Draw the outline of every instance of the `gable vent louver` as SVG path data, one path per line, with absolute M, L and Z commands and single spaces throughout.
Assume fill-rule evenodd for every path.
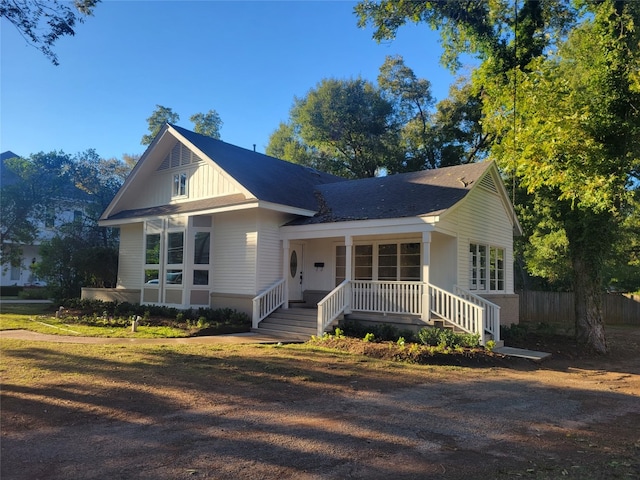
M 184 145 L 178 142 L 174 146 L 168 155 L 164 159 L 158 168 L 158 170 L 165 170 L 171 168 L 175 168 L 195 163 L 202 162 L 202 159 L 197 155 L 192 152 Z
M 482 187 L 492 192 L 497 194 L 499 192 L 498 191 L 491 175 L 486 175 L 480 180 L 479 185 Z

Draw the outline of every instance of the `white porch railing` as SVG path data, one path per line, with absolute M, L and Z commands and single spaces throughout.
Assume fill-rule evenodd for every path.
M 451 323 L 468 333 L 480 335 L 481 342 L 483 342 L 483 307 L 443 289 L 430 285 L 430 300 L 431 312 Z
M 253 304 L 252 327 L 257 329 L 260 322 L 279 307 L 284 304 L 284 296 L 285 280 L 281 279 L 253 299 Z
M 457 286 L 454 286 L 454 293 L 459 296 L 483 308 L 484 315 L 483 322 L 483 333 L 491 333 L 493 341 L 500 342 L 500 306 L 493 303 L 469 291 L 463 289 Z M 484 344 L 484 334 L 483 336 L 483 346 Z
M 317 305 L 318 309 L 317 324 L 317 335 L 321 336 L 327 327 L 341 314 L 345 311 L 349 304 L 349 298 L 350 282 L 346 279 L 320 301 Z
M 422 315 L 422 295 L 425 284 L 421 282 L 397 281 L 365 281 L 355 280 L 351 282 L 351 310 L 356 311 L 363 311 L 381 313 Z
M 327 327 L 340 315 L 346 311 L 357 311 L 387 314 L 405 314 L 423 316 L 423 293 L 428 289 L 430 312 L 455 325 L 468 333 L 480 335 L 480 343 L 485 346 L 487 334 L 491 334 L 494 341 L 500 341 L 500 307 L 472 293 L 455 286 L 452 293 L 438 287 L 420 282 L 349 281 L 345 280 L 318 303 L 317 333 L 320 337 Z M 258 328 L 259 323 L 284 303 L 285 282 L 282 278 L 253 299 L 253 309 L 252 324 L 253 328 Z

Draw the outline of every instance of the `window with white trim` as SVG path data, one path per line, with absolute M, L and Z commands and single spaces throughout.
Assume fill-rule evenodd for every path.
M 187 196 L 187 172 L 181 172 L 173 174 L 173 182 L 172 197 L 182 197 Z
M 498 247 L 471 243 L 469 247 L 469 289 L 477 291 L 505 291 L 505 253 L 504 249 Z
M 371 244 L 354 245 L 354 279 L 359 280 L 402 281 L 421 281 L 421 244 L 416 242 L 409 243 L 401 242 L 383 242 Z

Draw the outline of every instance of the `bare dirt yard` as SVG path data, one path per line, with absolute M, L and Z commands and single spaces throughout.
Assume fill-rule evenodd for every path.
M 415 365 L 384 359 L 393 346 L 382 344 L 369 356 L 299 345 L 217 345 L 213 344 L 109 345 L 56 343 L 1 339 L 1 475 L 2 480 L 70 479 L 499 479 L 640 479 L 640 328 L 609 327 L 608 335 L 613 354 L 603 358 L 581 358 L 567 345 L 549 343 L 537 346 L 555 355 L 539 365 L 523 359 L 492 358 L 459 360 L 457 365 Z

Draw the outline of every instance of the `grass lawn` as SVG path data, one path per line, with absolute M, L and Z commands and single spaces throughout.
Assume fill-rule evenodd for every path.
M 0 330 L 10 330 L 23 329 L 46 334 L 120 338 L 172 338 L 189 336 L 190 332 L 186 330 L 167 326 L 139 326 L 136 332 L 132 332 L 130 326 L 110 325 L 109 319 L 104 319 L 104 326 L 91 326 L 74 323 L 64 318 L 56 318 L 55 313 L 55 308 L 47 304 L 2 304 L 0 316 Z

